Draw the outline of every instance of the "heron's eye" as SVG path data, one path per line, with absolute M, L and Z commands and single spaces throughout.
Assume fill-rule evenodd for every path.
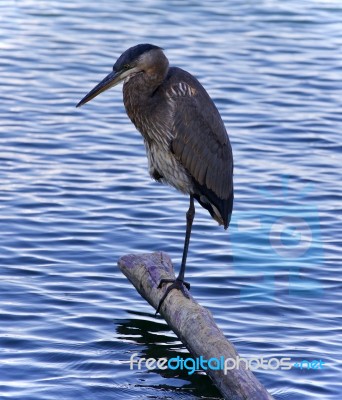
M 124 70 L 126 70 L 130 69 L 130 65 L 129 64 L 125 64 L 123 67 Z

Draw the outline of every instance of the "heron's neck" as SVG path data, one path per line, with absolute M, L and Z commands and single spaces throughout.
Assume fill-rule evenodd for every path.
M 155 95 L 156 91 L 165 80 L 168 70 L 168 62 L 166 58 L 166 62 L 160 63 L 150 68 L 145 71 L 134 76 L 124 83 L 123 90 L 123 98 L 126 111 L 129 117 L 139 130 L 142 131 L 143 129 L 142 125 L 146 119 L 152 118 L 156 106 L 158 106 L 158 100 Z

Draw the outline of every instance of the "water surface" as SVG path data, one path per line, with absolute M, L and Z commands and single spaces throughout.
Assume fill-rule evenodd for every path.
M 341 310 L 341 126 L 342 8 L 339 1 L 216 1 L 212 2 L 172 1 L 113 2 L 108 0 L 88 1 L 10 1 L 0 3 L 0 121 L 0 230 L 0 308 L 0 397 L 19 400 L 168 398 L 173 399 L 217 399 L 221 396 L 204 373 L 129 371 L 128 359 L 136 351 L 140 357 L 173 357 L 187 352 L 162 319 L 145 303 L 118 270 L 116 262 L 124 254 L 164 250 L 179 269 L 188 201 L 181 193 L 150 181 L 142 138 L 125 115 L 120 87 L 103 94 L 80 110 L 74 105 L 109 72 L 120 53 L 134 44 L 149 42 L 163 47 L 172 64 L 188 70 L 199 79 L 216 102 L 230 135 L 235 157 L 235 206 L 231 226 L 227 232 L 215 224 L 205 210 L 197 209 L 187 268 L 193 296 L 212 312 L 224 333 L 236 346 L 241 356 L 325 360 L 324 370 L 257 370 L 256 375 L 277 400 L 340 399 Z

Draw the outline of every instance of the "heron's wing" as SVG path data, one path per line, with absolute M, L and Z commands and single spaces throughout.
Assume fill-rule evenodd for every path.
M 174 108 L 173 139 L 171 149 L 177 158 L 184 166 L 199 185 L 204 188 L 210 191 L 221 200 L 227 200 L 232 196 L 233 184 L 232 178 L 233 172 L 233 162 L 232 151 L 228 136 L 219 113 L 209 96 L 201 85 L 196 81 L 194 86 L 192 83 L 177 83 L 172 86 L 170 93 L 173 93 Z

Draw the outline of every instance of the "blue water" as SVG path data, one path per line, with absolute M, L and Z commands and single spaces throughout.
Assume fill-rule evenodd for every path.
M 324 369 L 256 370 L 257 377 L 278 400 L 342 399 L 341 374 L 341 206 L 342 6 L 340 0 L 280 1 L 123 1 L 14 1 L 0 2 L 0 238 L 0 397 L 17 400 L 82 399 L 220 399 L 220 394 L 202 372 L 190 376 L 184 371 L 130 371 L 128 361 L 135 351 L 142 357 L 173 357 L 187 352 L 165 323 L 137 293 L 117 268 L 117 260 L 124 254 L 164 250 L 171 255 L 177 271 L 180 263 L 188 199 L 174 190 L 150 181 L 143 142 L 124 112 L 120 87 L 106 92 L 79 110 L 74 105 L 109 72 L 120 52 L 137 43 L 149 42 L 163 47 L 172 64 L 188 70 L 199 79 L 216 102 L 230 135 L 235 157 L 235 209 L 228 232 L 217 226 L 205 210 L 197 209 L 186 275 L 192 286 L 192 295 L 212 312 L 222 330 L 243 357 L 290 357 L 294 363 L 304 359 L 325 361 Z

